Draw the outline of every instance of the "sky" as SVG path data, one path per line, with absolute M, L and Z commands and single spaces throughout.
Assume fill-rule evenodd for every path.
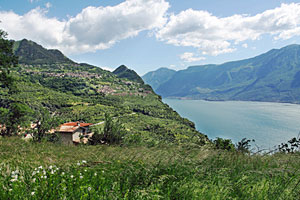
M 300 44 L 300 0 L 194 0 L 47 0 L 0 0 L 0 28 L 8 33 L 8 39 L 20 40 L 24 38 L 34 41 L 50 49 L 58 49 L 74 61 L 92 64 L 102 68 L 112 70 L 123 64 L 134 70 L 141 75 L 159 68 L 164 67 L 179 70 L 195 65 L 216 64 L 253 57 L 275 48 L 280 48 L 290 44 Z

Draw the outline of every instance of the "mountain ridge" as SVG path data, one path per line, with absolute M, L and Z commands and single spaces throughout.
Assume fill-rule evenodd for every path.
M 227 62 L 222 64 L 216 65 L 211 64 L 209 65 L 191 66 L 186 69 L 178 71 L 167 81 L 159 85 L 155 90 L 160 95 L 164 97 L 215 100 L 232 100 L 255 101 L 285 102 L 294 103 L 300 103 L 300 82 L 298 77 L 300 77 L 300 45 L 294 44 L 278 49 L 273 49 L 263 54 L 250 58 L 242 60 Z

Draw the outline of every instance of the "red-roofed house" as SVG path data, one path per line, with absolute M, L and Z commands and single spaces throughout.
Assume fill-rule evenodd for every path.
M 61 124 L 58 130 L 55 132 L 59 134 L 61 141 L 63 144 L 67 144 L 80 143 L 80 137 L 89 133 L 90 132 L 89 127 L 93 124 L 89 123 L 71 122 Z

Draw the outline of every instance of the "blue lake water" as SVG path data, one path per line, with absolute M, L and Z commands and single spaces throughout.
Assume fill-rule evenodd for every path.
M 225 101 L 217 102 L 213 101 L 193 100 L 162 99 L 182 116 L 194 122 L 196 125 L 197 130 L 207 135 L 211 139 L 218 137 L 230 139 L 235 143 L 244 138 L 256 140 L 254 145 L 257 145 L 261 148 L 266 148 L 268 149 L 287 141 L 293 137 L 297 137 L 300 130 L 300 105 L 281 103 L 255 102 L 235 101 Z

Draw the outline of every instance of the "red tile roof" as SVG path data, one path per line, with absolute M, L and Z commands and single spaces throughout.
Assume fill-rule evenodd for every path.
M 65 123 L 61 125 L 60 126 L 58 130 L 58 132 L 68 132 L 72 133 L 78 129 L 78 128 L 82 127 L 86 127 L 92 125 L 92 123 L 88 123 L 72 122 L 67 122 L 69 123 Z
M 78 126 L 78 123 L 80 124 L 80 127 L 84 127 L 92 125 L 92 123 L 86 123 L 74 122 L 67 122 L 69 123 L 64 123 L 63 126 Z

